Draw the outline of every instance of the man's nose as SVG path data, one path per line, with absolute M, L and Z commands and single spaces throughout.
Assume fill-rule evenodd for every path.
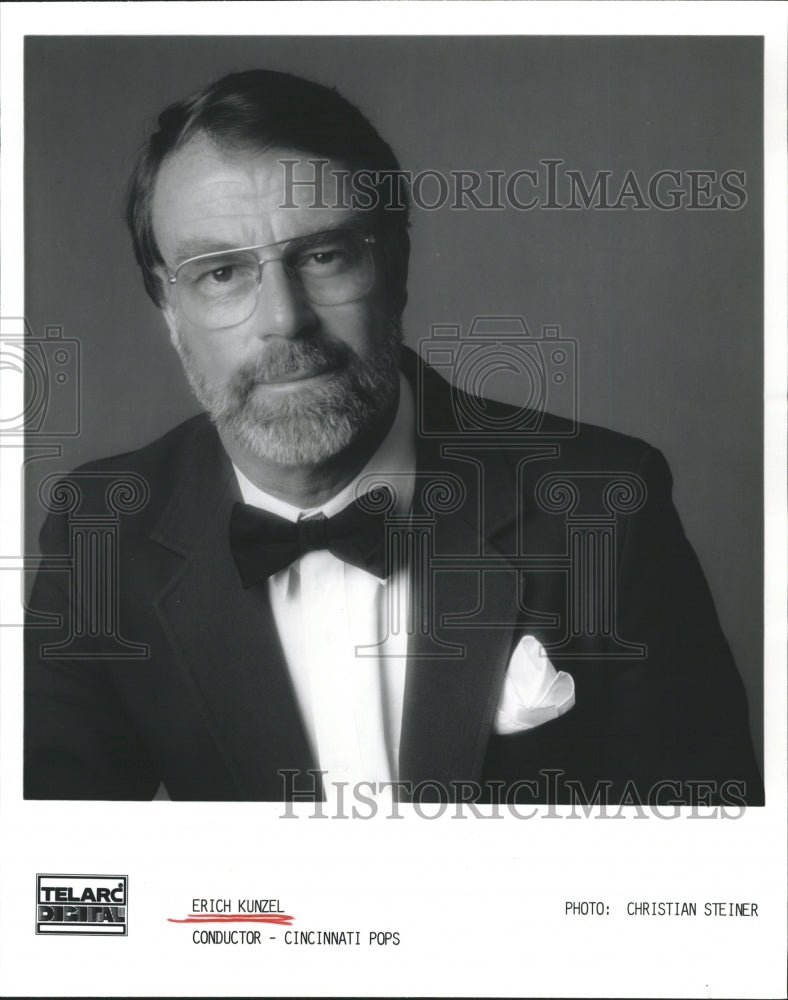
M 261 264 L 261 277 L 256 308 L 252 318 L 256 334 L 263 340 L 271 337 L 292 338 L 309 333 L 317 324 L 317 318 L 297 278 L 289 273 L 281 260 L 271 260 Z

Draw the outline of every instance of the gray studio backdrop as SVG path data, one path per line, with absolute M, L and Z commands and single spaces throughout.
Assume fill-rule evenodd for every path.
M 342 37 L 29 37 L 26 46 L 25 210 L 28 321 L 34 336 L 44 338 L 46 326 L 62 327 L 62 338 L 79 342 L 79 432 L 58 437 L 58 406 L 64 408 L 60 432 L 75 430 L 74 400 L 64 399 L 77 383 L 52 384 L 51 419 L 30 442 L 57 439 L 61 454 L 55 459 L 28 454 L 27 546 L 34 554 L 43 513 L 34 492 L 43 474 L 139 447 L 196 411 L 157 311 L 145 296 L 122 220 L 122 191 L 132 158 L 163 106 L 229 71 L 258 67 L 287 70 L 337 87 L 372 119 L 409 171 L 537 171 L 541 204 L 546 200 L 543 160 L 562 160 L 559 171 L 578 170 L 589 184 L 599 171 L 610 170 L 615 193 L 630 169 L 642 186 L 659 170 L 678 170 L 687 189 L 687 171 L 745 172 L 746 203 L 733 207 L 667 211 L 625 200 L 623 210 L 565 209 L 417 209 L 413 214 L 410 300 L 405 316 L 406 342 L 415 346 L 438 323 L 468 328 L 476 315 L 521 315 L 534 333 L 551 324 L 578 343 L 579 418 L 644 438 L 664 451 L 674 473 L 676 503 L 709 580 L 721 619 L 748 689 L 756 749 L 762 741 L 762 45 L 758 38 Z M 517 402 L 525 389 L 503 379 L 492 393 Z M 423 203 L 439 201 L 439 189 L 424 184 Z M 526 178 L 516 191 L 523 203 L 534 194 Z M 547 407 L 565 411 L 567 400 L 554 396 Z

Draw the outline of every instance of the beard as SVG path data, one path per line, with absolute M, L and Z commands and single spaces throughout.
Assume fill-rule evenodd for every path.
M 221 383 L 212 382 L 201 368 L 184 338 L 176 327 L 175 345 L 192 391 L 221 434 L 227 436 L 258 459 L 289 467 L 310 466 L 325 462 L 349 447 L 365 432 L 372 430 L 395 406 L 399 390 L 399 351 L 403 336 L 399 318 L 388 319 L 382 342 L 368 361 L 363 359 L 345 343 L 318 332 L 304 339 L 273 341 L 259 357 L 242 365 Z M 255 392 L 258 386 L 304 370 L 333 373 L 329 378 L 314 385 L 304 385 L 283 393 Z

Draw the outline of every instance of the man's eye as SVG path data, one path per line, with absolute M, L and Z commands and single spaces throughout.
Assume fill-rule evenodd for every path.
M 225 283 L 229 283 L 233 279 L 235 272 L 235 268 L 230 265 L 214 269 L 209 272 L 204 276 L 209 280 L 220 284 Z
M 341 273 L 350 265 L 351 257 L 346 248 L 339 246 L 328 247 L 301 251 L 294 259 L 292 266 L 303 274 L 326 275 Z
M 195 286 L 205 293 L 222 289 L 228 290 L 249 282 L 256 280 L 256 265 L 243 261 L 234 260 L 225 262 L 213 261 L 207 261 L 190 268 L 184 272 L 184 281 Z
M 194 280 L 202 284 L 213 284 L 222 285 L 232 280 L 234 268 L 230 265 L 225 265 L 221 267 L 202 268 L 194 274 Z
M 310 264 L 329 264 L 342 255 L 341 249 L 337 248 L 321 248 L 323 249 L 302 252 L 298 257 L 297 261 L 300 266 L 307 266 Z

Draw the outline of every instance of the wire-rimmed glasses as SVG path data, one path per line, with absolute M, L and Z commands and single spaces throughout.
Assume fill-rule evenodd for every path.
M 371 246 L 375 241 L 372 235 L 348 228 L 326 230 L 266 245 L 211 252 L 183 260 L 168 278 L 184 316 L 195 325 L 210 329 L 223 329 L 243 323 L 255 310 L 260 293 L 263 266 L 274 261 L 281 262 L 287 275 L 296 282 L 308 303 L 321 306 L 343 305 L 367 295 L 374 283 L 375 271 Z

